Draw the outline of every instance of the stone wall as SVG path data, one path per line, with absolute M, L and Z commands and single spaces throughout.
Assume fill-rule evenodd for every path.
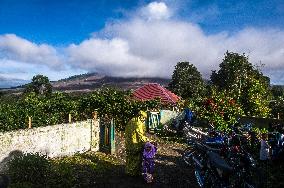
M 71 155 L 77 152 L 84 152 L 90 150 L 95 151 L 99 151 L 99 121 L 90 120 L 86 121 L 67 124 L 61 124 L 43 127 L 13 131 L 10 132 L 0 133 L 0 161 L 5 161 L 11 154 L 20 152 L 25 153 L 34 153 L 38 152 L 46 155 L 50 157 L 54 157 L 67 155 Z

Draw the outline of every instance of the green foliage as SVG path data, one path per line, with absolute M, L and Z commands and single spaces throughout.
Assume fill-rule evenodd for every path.
M 284 97 L 277 97 L 276 99 L 271 102 L 270 103 L 271 113 L 274 118 L 278 118 L 278 114 L 279 112 L 279 117 L 280 119 L 284 119 Z
M 214 89 L 212 89 L 212 93 L 210 97 L 206 98 L 205 98 L 198 104 L 195 105 L 199 107 L 194 109 L 197 113 L 200 120 L 205 120 L 216 128 L 222 131 L 229 131 L 230 127 L 229 126 L 234 124 L 237 122 L 237 118 L 238 116 L 243 114 L 243 111 L 233 98 L 227 95 L 226 92 L 219 92 Z
M 270 96 L 269 83 L 269 78 L 263 75 L 259 69 L 255 67 L 248 61 L 248 57 L 244 55 L 246 54 L 241 55 L 237 53 L 230 52 L 226 52 L 225 57 L 222 62 L 219 66 L 220 68 L 218 72 L 214 71 L 212 72 L 211 79 L 212 84 L 216 86 L 221 91 L 226 90 L 229 95 L 236 100 L 243 109 L 246 115 L 255 116 L 265 117 L 269 116 L 270 112 L 269 105 Z
M 278 118 L 278 113 L 280 119 L 284 119 L 284 87 L 282 86 L 272 86 L 271 91 L 273 98 L 273 100 L 271 100 L 270 105 L 272 117 L 277 118 Z
M 47 159 L 45 155 L 27 153 L 21 156 L 18 156 L 11 160 L 8 166 L 8 172 L 11 179 L 11 185 L 8 187 L 17 188 L 26 188 L 24 187 L 32 188 L 49 187 L 56 188 L 89 187 L 96 187 L 95 182 L 98 181 L 98 178 L 107 178 L 102 174 L 110 170 L 113 175 L 114 168 L 120 164 L 118 160 L 114 157 L 98 152 L 94 153 L 75 154 L 74 156 L 69 156 L 58 158 L 51 159 Z
M 97 165 L 91 161 L 87 159 L 85 159 L 79 154 L 75 154 L 74 156 L 68 157 L 64 157 L 57 159 L 52 160 L 51 163 L 51 173 L 48 179 L 48 185 L 51 187 L 59 187 L 57 188 L 64 187 L 89 187 L 93 178 L 92 175 L 96 169 Z
M 26 122 L 27 120 L 25 115 L 25 111 L 18 103 L 14 104 L 5 103 L 1 103 L 0 106 L 0 131 L 6 131 L 24 128 L 27 123 Z
M 265 128 L 262 128 L 254 127 L 253 126 L 252 131 L 256 133 L 254 134 L 259 138 L 257 139 L 261 139 L 261 135 L 264 133 L 267 134 L 268 132 L 269 131 Z
M 44 95 L 38 95 L 32 92 L 24 96 L 11 104 L 9 100 L 0 104 L 0 131 L 6 131 L 18 129 L 26 128 L 28 124 L 28 117 L 32 117 L 32 126 L 36 127 L 57 124 L 62 123 L 66 123 L 68 119 L 68 114 L 71 113 L 74 120 L 80 120 L 78 114 L 79 112 L 77 111 L 78 101 L 74 100 L 66 94 L 62 93 L 54 93 L 49 95 L 48 97 Z
M 220 68 L 218 72 L 214 71 L 212 71 L 211 78 L 211 82 L 222 90 L 227 89 L 225 90 L 230 90 L 235 96 L 233 97 L 239 96 L 241 89 L 242 85 L 243 85 L 250 75 L 254 71 L 253 67 L 251 63 L 249 63 L 248 58 L 245 54 L 241 55 L 237 53 L 229 52 L 227 51 L 224 58 L 222 63 L 219 65 L 219 69 Z
M 106 89 L 102 90 L 96 91 L 88 95 L 80 97 L 76 96 L 72 97 L 65 93 L 56 92 L 48 95 L 39 95 L 33 92 L 27 94 L 18 100 L 12 103 L 8 101 L 0 104 L 0 131 L 5 131 L 26 128 L 28 124 L 28 118 L 32 117 L 32 127 L 37 127 L 64 123 L 68 122 L 68 118 L 69 112 L 72 116 L 72 121 L 79 121 L 93 118 L 92 117 L 92 112 L 97 111 L 100 117 L 107 116 L 110 118 L 114 118 L 118 129 L 124 129 L 128 121 L 132 118 L 137 115 L 140 110 L 144 110 L 158 108 L 160 103 L 156 100 L 150 101 L 136 101 L 131 98 L 130 92 L 128 92 L 112 89 Z
M 106 89 L 93 92 L 92 94 L 88 96 L 81 99 L 79 107 L 79 111 L 82 112 L 82 117 L 91 117 L 93 111 L 97 111 L 100 117 L 107 115 L 110 118 L 114 118 L 116 125 L 118 129 L 124 129 L 129 120 L 138 115 L 139 111 L 142 110 L 146 111 L 148 109 L 158 108 L 160 102 L 156 101 L 145 101 L 145 102 L 133 100 L 131 97 L 129 92 L 107 88 Z
M 16 156 L 9 162 L 8 167 L 8 173 L 11 179 L 12 184 L 13 183 L 17 183 L 28 184 L 33 185 L 30 187 L 39 187 L 44 186 L 45 188 L 47 178 L 50 172 L 49 173 L 50 167 L 50 163 L 47 158 L 46 156 L 38 154 L 39 153 L 33 154 L 28 153 L 22 155 Z
M 284 97 L 284 86 L 274 85 L 276 86 L 272 86 L 271 88 L 271 92 L 274 100 L 275 99 L 276 99 L 280 97 Z
M 189 64 L 189 62 L 179 62 L 175 67 L 175 69 L 173 73 L 171 81 L 169 84 L 169 89 L 175 93 L 176 94 L 180 96 L 184 99 L 194 99 L 202 97 L 204 93 L 205 89 L 204 82 L 203 82 L 201 74 L 193 64 Z
M 270 115 L 269 100 L 269 93 L 266 86 L 261 83 L 261 81 L 253 78 L 249 80 L 249 84 L 243 88 L 246 92 L 243 92 L 243 94 L 240 98 L 240 101 L 242 105 L 242 109 L 245 111 L 246 115 L 251 116 L 263 117 L 267 117 Z
M 48 78 L 48 77 L 41 75 L 37 75 L 32 78 L 32 82 L 26 86 L 25 91 L 23 92 L 28 93 L 33 92 L 37 94 L 41 94 L 47 95 L 52 93 L 52 86 Z

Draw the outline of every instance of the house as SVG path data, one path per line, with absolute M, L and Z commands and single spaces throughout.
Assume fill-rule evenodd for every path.
M 173 108 L 171 109 L 161 109 L 158 111 L 152 111 L 148 113 L 147 122 L 147 127 L 149 131 L 154 131 L 152 130 L 158 129 L 160 124 L 164 124 L 174 118 L 178 115 L 178 112 L 174 110 L 173 106 L 174 107 L 180 99 L 181 98 L 157 83 L 149 83 L 137 89 L 133 92 L 133 97 L 134 99 L 143 101 L 148 100 L 152 100 L 158 98 L 160 98 L 161 102 L 166 106 Z

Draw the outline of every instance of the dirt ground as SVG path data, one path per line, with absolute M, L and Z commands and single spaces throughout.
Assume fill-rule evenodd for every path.
M 119 188 L 127 187 L 132 188 L 143 188 L 147 187 L 160 188 L 174 187 L 181 188 L 193 188 L 198 187 L 195 179 L 193 170 L 186 166 L 181 157 L 183 151 L 186 147 L 186 145 L 174 142 L 169 142 L 161 139 L 154 135 L 148 135 L 151 139 L 156 141 L 158 145 L 158 153 L 156 156 L 156 161 L 155 172 L 154 176 L 155 180 L 152 184 L 146 184 L 141 177 L 131 177 L 127 176 L 124 172 L 125 164 L 125 156 L 124 137 L 122 134 L 118 134 L 116 138 L 116 149 L 117 153 L 115 157 L 121 161 L 121 165 L 114 167 L 100 176 L 95 183 L 96 187 Z

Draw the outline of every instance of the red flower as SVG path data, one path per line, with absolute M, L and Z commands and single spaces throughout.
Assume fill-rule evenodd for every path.
M 231 99 L 230 98 L 229 103 L 233 105 L 234 103 L 235 105 L 235 100 L 233 99 Z

